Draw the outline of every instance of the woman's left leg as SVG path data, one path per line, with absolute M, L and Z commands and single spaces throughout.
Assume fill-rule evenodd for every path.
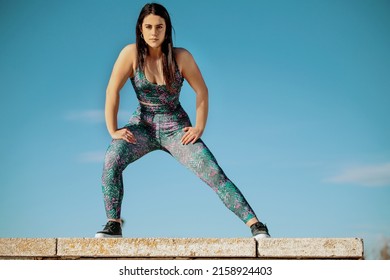
M 180 141 L 183 134 L 181 131 L 177 131 L 175 134 L 165 138 L 163 143 L 164 148 L 182 164 L 192 171 L 212 188 L 223 202 L 227 208 L 231 210 L 235 214 L 245 223 L 249 226 L 258 221 L 253 210 L 239 189 L 235 185 L 226 175 L 211 152 L 201 139 L 198 140 L 195 144 L 182 145 Z

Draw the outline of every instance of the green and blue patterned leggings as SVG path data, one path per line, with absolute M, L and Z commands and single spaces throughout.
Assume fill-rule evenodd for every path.
M 150 106 L 140 105 L 134 113 L 126 126 L 134 135 L 137 141 L 134 145 L 123 140 L 113 140 L 106 153 L 102 181 L 102 185 L 106 214 L 108 219 L 117 219 L 121 218 L 121 207 L 124 190 L 122 173 L 127 166 L 149 152 L 156 150 L 162 150 L 168 153 L 193 172 L 213 189 L 229 210 L 233 212 L 245 223 L 249 220 L 255 217 L 254 212 L 240 191 L 227 177 L 208 148 L 200 138 L 195 144 L 182 145 L 180 140 L 184 133 L 183 128 L 191 125 L 188 115 L 179 104 L 174 110 L 163 106 Z

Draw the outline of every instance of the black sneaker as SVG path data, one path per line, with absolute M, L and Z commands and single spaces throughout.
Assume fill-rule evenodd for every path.
M 269 235 L 268 229 L 266 225 L 260 222 L 257 222 L 250 227 L 251 229 L 252 234 L 254 238 L 259 239 L 266 238 L 270 238 L 270 233 Z
M 122 236 L 121 222 L 110 221 L 108 221 L 103 230 L 98 232 L 95 234 L 95 238 L 121 238 Z

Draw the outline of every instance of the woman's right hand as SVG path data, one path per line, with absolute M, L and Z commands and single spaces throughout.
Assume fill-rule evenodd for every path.
M 122 128 L 115 131 L 116 132 L 111 133 L 111 137 L 114 139 L 119 140 L 121 139 L 129 143 L 134 144 L 137 142 L 136 139 L 132 133 L 126 128 Z

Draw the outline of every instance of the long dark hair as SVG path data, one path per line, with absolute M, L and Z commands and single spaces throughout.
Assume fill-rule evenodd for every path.
M 145 17 L 151 14 L 156 15 L 161 17 L 165 20 L 166 28 L 165 39 L 161 46 L 163 54 L 162 58 L 163 68 L 163 74 L 166 86 L 170 89 L 174 79 L 175 71 L 176 64 L 173 51 L 172 32 L 173 27 L 172 26 L 170 17 L 168 12 L 165 7 L 159 4 L 155 3 L 149 3 L 144 6 L 141 11 L 137 21 L 136 30 L 137 61 L 139 67 L 143 70 L 145 69 L 145 59 L 148 54 L 148 47 L 145 41 L 141 36 L 142 24 Z

